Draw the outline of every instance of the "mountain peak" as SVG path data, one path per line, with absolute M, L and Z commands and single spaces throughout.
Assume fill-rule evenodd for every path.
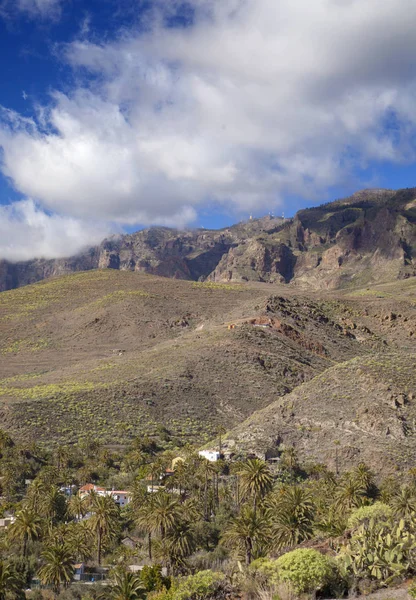
M 110 236 L 99 245 L 75 257 L 53 260 L 37 260 L 13 264 L 4 261 L 0 262 L 0 291 L 24 285 L 55 275 L 97 268 L 106 268 L 138 271 L 180 279 L 226 282 L 258 281 L 265 282 L 283 282 L 325 289 L 411 276 L 415 274 L 416 236 L 415 232 L 416 208 L 412 203 L 416 193 L 415 188 L 396 191 L 383 189 L 367 189 L 359 191 L 347 198 L 299 211 L 292 220 L 270 215 L 251 219 L 220 230 L 200 229 L 178 230 L 165 227 L 153 227 L 130 234 Z

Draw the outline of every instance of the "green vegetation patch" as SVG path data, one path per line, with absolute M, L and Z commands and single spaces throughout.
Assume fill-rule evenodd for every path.
M 86 305 L 81 306 L 78 310 L 82 310 L 86 308 L 102 307 L 115 304 L 120 303 L 128 299 L 144 298 L 155 297 L 155 296 L 146 292 L 140 290 L 130 291 L 121 290 L 117 290 L 106 295 Z
M 46 307 L 53 303 L 61 301 L 65 296 L 68 289 L 73 289 L 75 285 L 77 290 L 85 292 L 88 289 L 94 290 L 94 288 L 98 282 L 107 280 L 111 278 L 112 274 L 105 271 L 97 270 L 77 273 L 49 280 L 45 280 L 32 285 L 0 293 L 0 311 L 10 311 L 11 314 L 3 316 L 1 320 L 7 320 L 27 316 L 38 310 Z
M 9 354 L 15 353 L 19 353 L 23 351 L 36 352 L 46 348 L 50 345 L 47 339 L 42 338 L 37 340 L 29 340 L 27 339 L 17 340 L 10 344 L 10 345 L 0 349 L 0 353 L 4 355 Z
M 28 388 L 23 388 L 3 386 L 0 387 L 0 395 L 8 396 L 23 399 L 44 399 L 64 395 L 66 396 L 84 392 L 93 391 L 97 389 L 104 389 L 109 387 L 109 384 L 105 383 L 89 382 L 72 382 L 68 381 L 63 383 L 39 385 Z
M 192 288 L 197 289 L 221 290 L 239 292 L 243 290 L 243 286 L 240 284 L 231 284 L 211 282 L 192 282 Z

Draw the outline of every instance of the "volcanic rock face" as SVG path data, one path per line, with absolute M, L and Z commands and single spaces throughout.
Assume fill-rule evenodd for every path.
M 50 260 L 40 259 L 35 259 L 31 261 L 12 263 L 0 259 L 0 292 L 30 284 L 51 277 L 79 271 L 91 270 L 99 267 L 100 253 L 100 248 L 91 248 L 90 250 L 78 256 L 65 259 L 54 259 Z
M 153 228 L 130 235 L 115 236 L 104 241 L 101 245 L 75 257 L 56 260 L 36 260 L 13 264 L 0 260 L 0 291 L 22 286 L 51 276 L 96 268 L 138 271 L 179 279 L 225 282 L 258 281 L 274 283 L 295 283 L 317 289 L 338 288 L 412 276 L 416 274 L 416 188 L 396 192 L 388 190 L 366 190 L 344 199 L 315 208 L 299 211 L 293 219 L 283 219 L 272 217 L 252 220 L 218 231 L 207 230 L 181 231 L 164 228 Z

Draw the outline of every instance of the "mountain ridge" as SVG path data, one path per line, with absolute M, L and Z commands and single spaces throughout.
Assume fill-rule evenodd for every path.
M 379 475 L 416 467 L 416 383 L 413 364 L 416 358 L 415 264 L 416 240 L 416 189 L 398 191 L 370 190 L 318 207 L 299 211 L 293 219 L 284 220 L 268 216 L 217 231 L 180 232 L 166 228 L 155 228 L 127 236 L 115 236 L 80 257 L 47 263 L 49 278 L 0 293 L 0 418 L 4 428 L 19 440 L 36 440 L 44 444 L 71 443 L 93 436 L 107 444 L 127 443 L 136 436 L 164 434 L 174 447 L 188 441 L 200 445 L 214 439 L 222 427 L 229 432 L 224 444 L 231 452 L 278 456 L 283 447 L 295 447 L 301 459 L 343 470 L 363 460 Z M 20 283 L 46 274 L 45 262 L 21 263 Z
M 0 260 L 0 291 L 16 288 L 53 276 L 98 268 L 137 271 L 172 278 L 198 281 L 231 282 L 251 281 L 289 283 L 321 289 L 342 287 L 416 275 L 416 235 L 414 225 L 416 221 L 416 188 L 402 190 L 362 190 L 349 197 L 299 211 L 290 219 L 268 216 L 216 230 L 199 229 L 182 231 L 163 227 L 155 227 L 124 235 L 107 238 L 98 246 L 91 248 L 76 256 L 62 259 L 43 259 L 14 263 Z

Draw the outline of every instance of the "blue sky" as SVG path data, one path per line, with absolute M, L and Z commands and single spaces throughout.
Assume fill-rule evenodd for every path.
M 71 254 L 113 232 L 130 231 L 150 225 L 221 227 L 245 218 L 269 213 L 292 215 L 300 208 L 341 197 L 364 187 L 412 187 L 415 183 L 416 79 L 414 22 L 416 17 L 416 2 L 409 0 L 321 0 L 191 0 L 186 3 L 173 0 L 0 0 L 0 150 L 0 259 L 21 260 L 37 256 L 53 257 Z

